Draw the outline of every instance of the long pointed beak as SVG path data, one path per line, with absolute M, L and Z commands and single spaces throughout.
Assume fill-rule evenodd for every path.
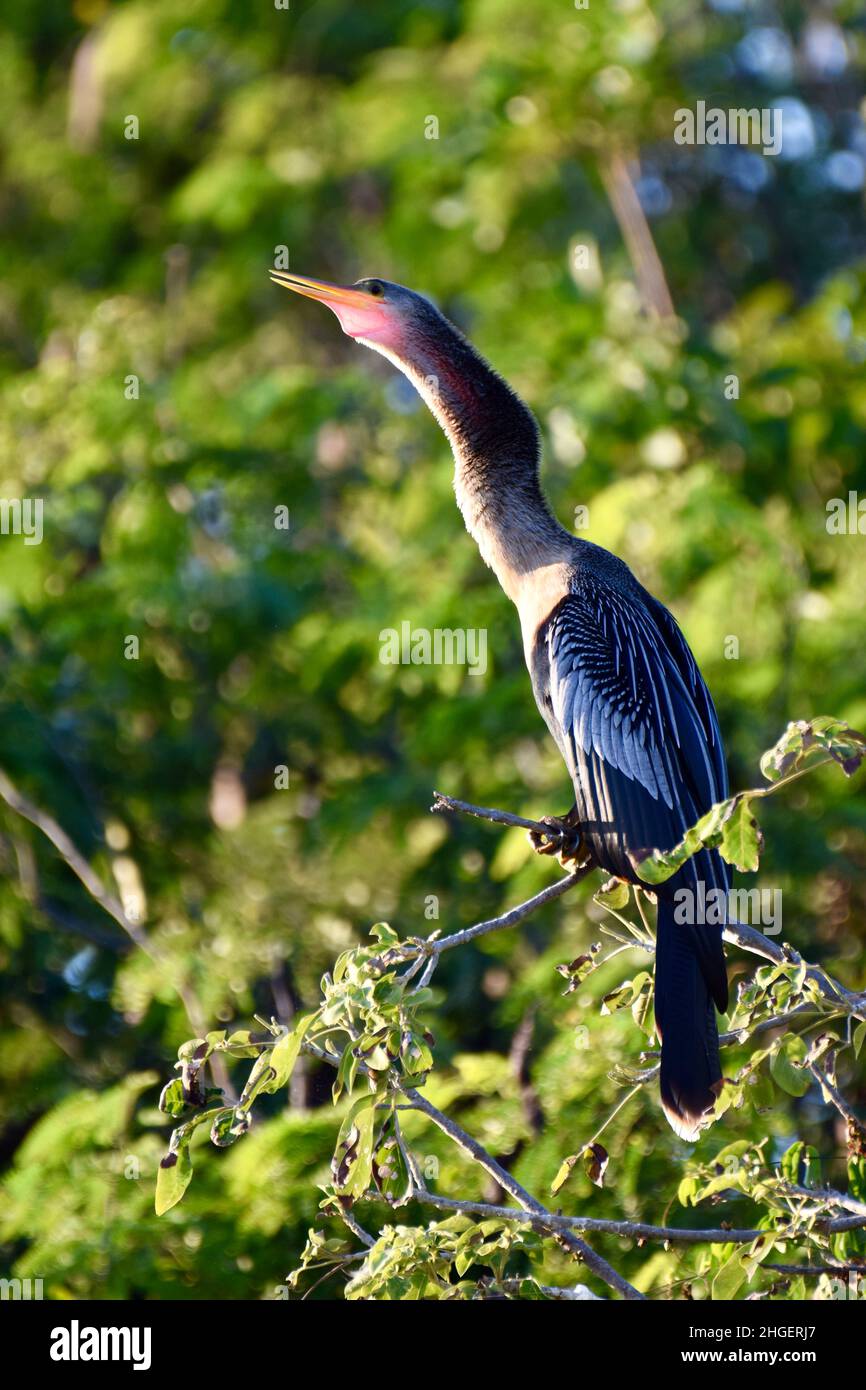
M 330 306 L 343 305 L 359 309 L 368 309 L 372 306 L 370 296 L 364 291 L 320 281 L 278 270 L 271 269 L 269 273 L 273 282 L 307 297 L 321 301 Z

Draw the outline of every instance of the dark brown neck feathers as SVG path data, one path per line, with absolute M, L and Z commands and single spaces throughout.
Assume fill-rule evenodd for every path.
M 531 412 L 466 339 L 430 305 L 430 318 L 411 325 L 398 351 L 370 342 L 412 381 L 449 439 L 455 459 L 454 486 L 458 504 L 486 563 L 493 568 L 509 596 L 516 600 L 522 576 L 562 559 L 575 542 L 554 519 L 542 494 L 538 474 L 540 447 L 538 427 Z

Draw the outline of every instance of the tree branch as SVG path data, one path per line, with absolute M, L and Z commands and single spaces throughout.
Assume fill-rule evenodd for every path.
M 774 1232 L 757 1228 L 740 1228 L 690 1229 L 611 1219 L 564 1215 L 548 1212 L 545 1221 L 550 1228 L 558 1227 L 583 1233 L 607 1235 L 644 1241 L 655 1240 L 677 1244 L 751 1244 L 756 1238 L 779 1234 L 790 1240 L 796 1237 L 784 1231 Z M 454 1199 L 438 1195 L 423 1187 L 413 1193 L 414 1199 L 442 1210 L 471 1213 L 486 1218 L 526 1222 L 527 1211 L 478 1201 Z M 836 1235 L 866 1226 L 866 1214 L 831 1219 L 821 1230 Z
M 500 1187 L 518 1202 L 521 1210 L 475 1204 L 476 1208 L 486 1214 L 500 1215 L 523 1222 L 543 1234 L 551 1235 L 570 1253 L 581 1261 L 605 1283 L 628 1301 L 644 1300 L 645 1296 L 632 1286 L 606 1261 L 569 1229 L 571 1222 L 552 1213 L 536 1199 L 466 1131 L 423 1097 L 415 1087 L 402 1087 L 402 1092 L 408 1103 L 407 1108 L 425 1115 L 429 1119 L 475 1162 L 494 1178 Z M 417 1164 L 397 1125 L 396 1129 L 398 1146 L 403 1154 L 410 1177 L 413 1198 L 437 1205 L 437 1200 L 424 1187 Z M 340 1061 L 310 1040 L 305 1040 L 301 1049 L 336 1068 Z M 452 1203 L 449 1209 L 472 1210 L 472 1204 Z
M 787 1184 L 782 1190 L 785 1195 L 801 1197 L 814 1202 L 816 1200 L 833 1204 L 849 1212 L 866 1221 L 866 1202 L 830 1188 L 809 1188 L 794 1184 Z
M 852 1133 L 862 1136 L 866 1135 L 866 1126 L 858 1117 L 845 1098 L 818 1067 L 812 1064 L 808 1068 L 814 1079 L 819 1083 L 823 1094 L 827 1097 L 847 1123 Z
M 644 305 L 652 313 L 663 319 L 675 317 L 675 311 L 662 264 L 628 167 L 628 163 L 620 151 L 615 150 L 599 165 L 602 180 L 629 254 Z
M 426 945 L 422 952 L 426 955 L 461 945 L 479 935 L 513 925 L 545 903 L 563 894 L 593 871 L 596 865 L 590 861 L 509 913 Z M 724 931 L 724 940 L 775 964 L 799 965 L 803 958 L 788 944 L 779 945 L 747 924 L 729 923 Z M 433 812 L 456 812 L 508 826 L 515 826 L 550 835 L 551 825 L 495 809 L 478 806 L 434 791 Z M 866 1020 L 866 993 L 851 992 L 830 977 L 819 966 L 807 965 L 806 977 L 814 982 L 822 996 L 856 1018 Z M 766 1020 L 757 1026 L 763 1031 L 774 1025 Z M 725 1034 L 725 1041 L 734 1041 L 737 1033 Z M 406 958 L 411 960 L 419 953 L 416 947 Z
M 375 1238 L 362 1228 L 351 1212 L 340 1204 L 339 1212 L 340 1218 L 347 1227 L 362 1243 L 368 1249 L 372 1248 L 376 1242 Z
M 434 790 L 434 802 L 430 809 L 434 813 L 456 812 L 510 827 L 518 827 L 544 834 L 551 835 L 551 825 L 540 821 L 528 819 L 512 813 L 490 808 L 479 807 L 451 797 Z
M 441 955 L 445 950 L 464 945 L 481 936 L 494 931 L 506 929 L 515 925 L 549 902 L 554 901 L 582 881 L 595 866 L 587 866 L 565 876 L 542 890 L 531 898 L 500 915 L 428 943 L 424 943 L 422 954 Z
M 140 949 L 153 958 L 152 952 L 146 936 L 137 925 L 128 918 L 119 900 L 109 892 L 102 881 L 57 821 L 38 807 L 19 791 L 4 772 L 0 769 L 0 797 L 14 811 L 35 826 L 51 843 L 94 900 L 122 929 Z
M 118 924 L 138 949 L 154 962 L 164 964 L 164 957 L 153 946 L 140 926 L 128 917 L 119 899 L 109 891 L 102 880 L 57 821 L 19 791 L 4 771 L 0 768 L 0 798 L 16 813 L 36 827 L 51 843 L 67 866 L 79 880 L 92 899 Z M 174 988 L 184 1007 L 190 1024 L 197 1034 L 203 1034 L 205 1027 L 204 1018 L 192 994 L 182 985 L 174 984 Z M 223 1059 L 218 1057 L 212 1057 L 212 1067 L 217 1081 L 229 1096 L 233 1093 Z
M 645 1297 L 587 1244 L 565 1227 L 510 1174 L 471 1136 L 452 1120 L 430 1103 L 414 1088 L 408 1087 L 403 1091 L 412 1108 L 424 1114 L 461 1149 L 490 1175 L 523 1209 L 522 1219 L 535 1229 L 555 1236 L 560 1244 L 580 1260 L 605 1283 L 628 1301 L 643 1301 Z
M 730 922 L 723 931 L 724 940 L 773 963 L 785 965 L 800 965 L 803 959 L 796 950 L 786 943 L 778 945 L 763 934 L 744 924 Z M 849 991 L 837 981 L 831 979 L 822 968 L 808 964 L 805 977 L 812 980 L 823 997 L 854 1017 L 866 1021 L 866 994 Z

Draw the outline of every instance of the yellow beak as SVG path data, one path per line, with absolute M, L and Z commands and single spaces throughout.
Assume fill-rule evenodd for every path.
M 271 269 L 269 273 L 273 282 L 307 297 L 329 304 L 337 304 L 368 309 L 372 306 L 370 296 L 364 291 L 332 284 L 300 276 L 283 271 Z

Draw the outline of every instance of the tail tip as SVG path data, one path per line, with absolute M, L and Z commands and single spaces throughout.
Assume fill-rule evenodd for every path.
M 677 1109 L 671 1104 L 662 1099 L 662 1108 L 670 1126 L 678 1137 L 687 1142 L 693 1142 L 697 1140 L 704 1125 L 704 1112 L 694 1115 Z
M 669 1085 L 661 1087 L 661 1102 L 663 1111 L 671 1127 L 679 1138 L 687 1142 L 695 1142 L 709 1125 L 717 1096 L 723 1084 L 721 1079 L 697 1095 L 675 1095 Z

